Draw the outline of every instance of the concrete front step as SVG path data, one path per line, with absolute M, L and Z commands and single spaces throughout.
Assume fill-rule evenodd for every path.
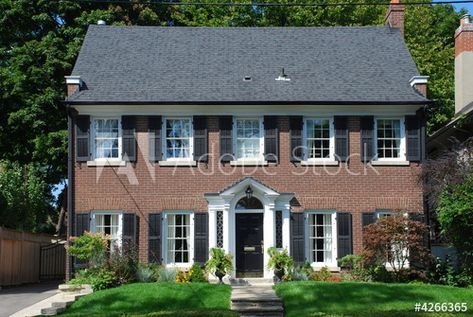
M 267 286 L 274 285 L 274 283 L 273 279 L 259 278 L 228 278 L 228 283 L 233 286 Z
M 283 303 L 273 302 L 263 302 L 259 303 L 251 302 L 240 302 L 236 303 L 232 303 L 231 305 L 231 309 L 240 312 L 254 312 L 252 311 L 261 312 L 280 312 L 284 311 L 282 304 Z

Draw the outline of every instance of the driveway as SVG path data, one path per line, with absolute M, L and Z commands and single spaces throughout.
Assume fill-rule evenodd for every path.
M 6 317 L 11 315 L 18 311 L 54 295 L 58 290 L 58 286 L 62 281 L 53 281 L 51 282 L 45 282 L 38 284 L 34 284 L 15 287 L 2 288 L 0 291 L 0 317 Z

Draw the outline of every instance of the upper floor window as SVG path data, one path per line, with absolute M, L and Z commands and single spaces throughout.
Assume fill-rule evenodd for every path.
M 236 118 L 234 122 L 235 130 L 235 138 L 236 142 L 235 146 L 236 152 L 235 150 L 237 160 L 254 159 L 258 160 L 263 158 L 263 152 L 264 144 L 263 137 L 262 120 L 259 118 Z
M 192 132 L 192 123 L 190 118 L 166 118 L 165 121 L 165 132 L 164 134 L 165 138 L 164 143 L 166 159 L 190 159 L 193 151 Z
M 94 145 L 94 159 L 120 159 L 121 153 L 120 131 L 119 124 L 120 124 L 119 119 L 113 118 L 94 118 L 93 121 Z
M 381 160 L 386 160 L 392 159 L 405 160 L 404 137 L 404 130 L 403 125 L 401 119 L 376 119 L 376 136 L 377 140 L 375 144 L 377 149 L 377 158 Z
M 332 120 L 327 118 L 325 119 L 305 119 L 305 158 L 308 160 L 329 160 L 333 159 L 334 155 L 334 142 L 332 124 Z

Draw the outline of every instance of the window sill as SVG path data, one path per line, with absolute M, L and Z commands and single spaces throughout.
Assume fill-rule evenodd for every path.
M 310 161 L 301 161 L 301 165 L 304 166 L 337 166 L 339 165 L 339 161 L 325 160 L 316 161 L 312 161 L 308 160 Z
M 109 160 L 101 161 L 95 160 L 97 161 L 87 161 L 87 166 L 94 167 L 104 167 L 109 166 L 111 167 L 126 166 L 127 161 L 115 160 Z
M 233 166 L 267 166 L 268 164 L 268 162 L 263 160 L 238 160 L 234 161 L 230 161 L 230 165 Z
M 371 165 L 374 166 L 409 166 L 411 162 L 407 161 L 381 161 L 375 160 L 377 161 L 371 161 Z
M 171 161 L 159 161 L 159 166 L 167 167 L 186 166 L 188 167 L 197 166 L 197 162 L 192 160 L 175 161 L 169 160 Z

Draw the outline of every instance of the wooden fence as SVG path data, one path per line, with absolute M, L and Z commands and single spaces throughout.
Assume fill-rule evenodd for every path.
M 56 242 L 57 239 L 55 237 L 43 234 L 36 234 L 21 232 L 14 230 L 0 227 L 0 286 L 18 285 L 28 283 L 35 283 L 40 281 L 41 251 L 41 247 Z M 64 260 L 64 268 L 65 266 L 65 258 Z

